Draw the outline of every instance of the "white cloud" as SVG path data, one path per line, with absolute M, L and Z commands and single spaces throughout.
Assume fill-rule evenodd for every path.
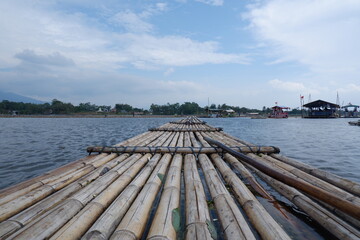
M 168 69 L 164 72 L 164 76 L 168 76 L 175 72 L 175 69 L 174 68 L 170 68 Z
M 73 60 L 68 58 L 57 52 L 47 55 L 39 55 L 34 52 L 35 51 L 29 50 L 25 50 L 21 52 L 16 54 L 15 57 L 21 60 L 26 63 L 41 65 L 47 65 L 65 67 L 74 65 L 74 64 Z
M 345 93 L 360 93 L 360 85 L 358 84 L 348 84 L 342 87 L 338 88 L 338 92 Z
M 279 89 L 287 91 L 298 92 L 305 91 L 306 89 L 303 83 L 293 82 L 289 82 L 281 81 L 277 79 L 273 79 L 275 80 L 270 80 L 269 83 L 273 88 Z
M 207 4 L 215 6 L 222 6 L 224 2 L 223 0 L 196 0 L 197 2 L 201 2 Z
M 249 11 L 244 17 L 250 21 L 250 29 L 254 31 L 259 41 L 273 48 L 272 54 L 277 58 L 276 62 L 293 61 L 297 61 L 310 67 L 314 72 L 321 73 L 325 72 L 330 73 L 338 73 L 351 72 L 359 76 L 360 62 L 360 49 L 358 45 L 360 41 L 360 1 L 354 0 L 294 0 L 290 1 L 284 0 L 271 0 L 264 1 L 250 7 Z
M 326 86 L 320 86 L 314 83 L 310 84 L 306 86 L 304 83 L 300 82 L 286 81 L 282 81 L 278 79 L 273 79 L 268 82 L 273 89 L 281 90 L 282 91 L 292 93 L 311 94 L 318 94 L 322 92 L 329 91 Z
M 132 32 L 148 32 L 152 31 L 153 27 L 153 26 L 145 21 L 138 15 L 128 10 L 126 11 L 117 13 L 116 15 L 112 17 L 112 22 L 114 22 L 124 27 L 127 31 Z
M 116 19 L 118 24 L 124 25 L 128 32 L 120 33 L 103 29 L 90 18 L 83 14 L 57 11 L 51 11 L 51 7 L 32 5 L 28 2 L 18 1 L 18 4 L 9 4 L 5 1 L 0 3 L 0 7 L 3 11 L 0 17 L 0 31 L 4 33 L 0 39 L 0 68 L 13 66 L 18 62 L 14 55 L 27 49 L 44 56 L 57 52 L 73 60 L 80 67 L 114 70 L 131 65 L 143 69 L 163 70 L 164 67 L 175 66 L 186 66 L 206 64 L 239 63 L 248 63 L 246 55 L 221 53 L 218 42 L 212 41 L 197 41 L 190 38 L 175 35 L 169 36 L 161 36 L 152 34 L 153 26 L 146 21 L 151 16 L 167 9 L 166 3 L 159 3 L 138 14 L 131 11 L 120 12 L 111 19 Z
M 138 35 L 136 34 L 124 34 L 117 37 L 124 47 L 121 51 L 123 55 L 127 56 L 127 61 L 139 67 L 139 61 L 142 66 L 185 66 L 198 65 L 208 63 L 214 64 L 229 63 L 238 63 L 245 64 L 249 62 L 247 56 L 238 54 L 226 54 L 217 52 L 219 43 L 211 41 L 201 42 L 195 41 L 189 38 L 178 36 L 173 36 L 157 37 L 147 34 Z

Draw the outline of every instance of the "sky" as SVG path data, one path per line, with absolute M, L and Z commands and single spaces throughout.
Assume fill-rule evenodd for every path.
M 213 103 L 260 109 L 278 104 L 295 108 L 300 107 L 300 94 L 306 101 L 319 99 L 336 103 L 338 94 L 341 106 L 350 102 L 360 105 L 360 0 L 175 0 L 169 1 L 141 0 L 1 0 L 0 6 L 0 89 L 44 101 L 55 99 L 76 104 L 89 102 L 99 105 L 114 105 L 120 102 L 147 109 L 153 104 L 196 102 L 203 107 Z

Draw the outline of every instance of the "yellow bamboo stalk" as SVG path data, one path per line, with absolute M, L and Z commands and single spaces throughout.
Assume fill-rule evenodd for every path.
M 166 171 L 171 159 L 171 154 L 164 154 L 164 160 L 159 162 L 157 167 L 149 178 L 149 179 L 128 211 L 113 234 L 110 239 L 132 239 L 135 235 L 135 239 L 139 239 L 144 231 L 147 220 L 153 203 L 162 183 L 162 181 L 158 175 L 165 175 Z
M 15 237 L 18 239 L 36 239 L 47 238 L 55 232 L 61 227 L 76 214 L 90 201 L 94 198 L 100 193 L 109 185 L 120 175 L 117 170 L 118 166 L 113 169 L 102 176 L 96 181 L 92 182 L 76 193 L 57 207 L 50 211 L 50 213 L 45 216 L 38 221 L 25 227 L 19 231 L 15 233 L 13 237 Z M 124 163 L 132 163 L 139 159 L 142 156 L 139 154 L 135 154 L 128 158 L 127 161 L 118 164 L 124 166 Z M 120 165 L 119 170 L 122 167 Z
M 176 239 L 177 231 L 180 226 L 175 224 L 180 223 L 179 207 L 180 197 L 180 182 L 182 162 L 182 157 L 180 154 L 176 154 L 173 158 L 171 164 L 169 168 L 160 202 L 147 237 L 147 239 Z
M 111 184 L 98 196 L 92 201 L 76 215 L 66 224 L 53 235 L 50 239 L 79 239 L 89 228 L 103 212 L 130 182 L 147 162 L 151 156 L 150 154 L 146 154 L 138 160 L 130 167 L 116 180 Z
M 82 239 L 108 239 L 117 227 L 141 189 L 144 185 L 149 176 L 157 165 L 161 156 L 160 154 L 156 154 L 141 171 L 136 177 L 111 204 L 92 226 L 83 237 Z M 161 158 L 161 161 L 167 161 L 168 156 Z M 159 167 L 154 170 L 154 174 L 159 171 Z
M 253 154 L 249 154 L 249 156 L 259 159 L 264 159 L 272 164 L 277 166 L 300 178 L 313 185 L 323 189 L 334 194 L 343 199 L 345 199 L 355 204 L 360 207 L 360 199 L 352 194 L 349 193 L 337 187 L 310 174 L 306 173 L 301 170 L 297 168 L 280 161 L 273 158 L 269 156 L 264 155 L 260 158 Z
M 89 157 L 83 158 L 75 162 L 70 163 L 59 168 L 53 170 L 35 178 L 29 180 L 25 182 L 17 184 L 18 185 L 11 186 L 5 189 L 1 190 L 0 197 L 0 206 L 15 199 L 28 193 L 43 185 L 45 181 L 53 176 L 65 175 L 72 172 L 85 166 L 86 162 L 90 161 L 92 159 L 96 157 L 90 155 Z
M 319 178 L 332 184 L 349 192 L 358 196 L 360 196 L 360 184 L 341 177 L 337 175 L 315 168 L 282 155 L 278 154 L 270 154 L 272 157 L 297 168 L 303 171 Z
M 16 215 L 7 220 L 0 223 L 0 238 L 9 235 L 13 233 L 18 229 L 26 225 L 31 221 L 34 221 L 34 219 L 38 218 L 42 215 L 65 199 L 70 195 L 77 191 L 82 187 L 95 180 L 101 175 L 102 168 L 98 168 L 98 169 L 88 174 L 57 192 L 44 199 L 38 203 L 28 208 Z M 112 160 L 103 166 L 105 168 L 112 168 L 121 162 L 129 156 L 128 154 L 124 154 Z

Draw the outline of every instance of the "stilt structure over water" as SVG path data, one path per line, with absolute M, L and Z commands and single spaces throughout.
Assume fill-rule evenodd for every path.
M 91 155 L 35 178 L 0 191 L 0 239 L 184 239 L 291 239 L 312 238 L 301 218 L 284 207 L 284 203 L 277 200 L 283 196 L 290 201 L 288 205 L 296 208 L 299 215 L 311 218 L 326 235 L 340 239 L 360 239 L 360 185 L 332 174 L 311 167 L 279 154 L 279 149 L 275 147 L 253 145 L 222 132 L 220 128 L 214 128 L 196 118 L 191 117 L 175 122 L 171 122 L 125 141 L 111 147 L 88 147 Z

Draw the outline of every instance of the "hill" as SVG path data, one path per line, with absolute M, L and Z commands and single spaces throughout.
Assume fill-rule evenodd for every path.
M 14 102 L 22 102 L 27 103 L 42 104 L 46 102 L 35 99 L 27 97 L 17 94 L 9 92 L 5 92 L 0 90 L 0 102 L 4 100 L 6 100 Z

